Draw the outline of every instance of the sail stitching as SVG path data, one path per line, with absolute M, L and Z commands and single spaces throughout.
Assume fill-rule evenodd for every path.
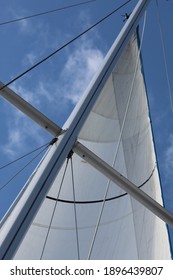
M 102 222 L 101 221 L 100 226 L 104 226 L 115 223 L 115 222 L 120 221 L 123 219 L 121 218 L 126 218 L 132 215 L 132 212 L 127 213 L 129 214 L 125 214 L 120 217 L 117 217 L 119 218 L 108 220 L 110 221 Z M 72 231 L 76 228 L 72 227 L 54 226 L 52 226 L 51 229 L 54 230 L 61 230 Z M 33 226 L 41 228 L 46 228 L 47 230 L 48 226 L 48 225 L 43 224 L 34 222 L 32 225 Z M 77 228 L 81 230 L 82 230 L 95 228 L 95 224 L 93 224 L 86 226 L 81 226 Z

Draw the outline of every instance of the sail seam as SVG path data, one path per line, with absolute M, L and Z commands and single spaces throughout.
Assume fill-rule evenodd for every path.
M 123 217 L 124 218 L 128 217 L 132 215 L 132 212 L 127 213 L 129 214 L 122 215 L 121 217 L 114 219 L 116 220 L 111 220 L 106 222 L 102 222 L 101 221 L 100 226 L 104 226 L 110 224 L 112 224 L 118 221 L 121 221 Z M 54 230 L 66 230 L 68 231 L 73 230 L 76 228 L 74 227 L 66 227 L 56 226 L 52 226 L 51 229 Z M 43 228 L 47 228 L 50 226 L 39 223 L 34 222 L 32 225 L 33 226 Z M 78 227 L 79 230 L 83 230 L 93 228 L 96 226 L 94 225 L 90 225 L 86 226 L 82 226 Z

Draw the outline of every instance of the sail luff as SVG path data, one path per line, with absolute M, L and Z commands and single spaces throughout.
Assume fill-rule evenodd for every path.
M 60 137 L 58 146 L 56 143 L 52 148 L 35 175 L 32 179 L 31 182 L 13 210 L 13 211 L 6 220 L 1 229 L 1 243 L 0 259 L 8 259 L 12 258 L 20 243 L 43 200 L 65 159 L 71 150 L 84 123 L 103 87 L 108 77 L 115 66 L 121 54 L 144 12 L 149 1 L 141 0 L 139 2 L 110 50 L 99 73 L 96 75 L 85 94 L 82 100 L 75 111 L 74 116 L 66 133 Z

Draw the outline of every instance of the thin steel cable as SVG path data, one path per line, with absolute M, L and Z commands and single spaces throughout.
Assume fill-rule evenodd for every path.
M 57 199 L 54 206 L 52 214 L 48 228 L 48 229 L 45 240 L 42 251 L 40 256 L 40 260 L 42 260 L 43 256 L 46 246 L 49 235 L 53 220 L 57 205 L 60 194 L 64 180 L 67 169 L 68 164 L 69 162 L 69 158 L 68 160 L 67 158 L 66 163 L 64 171 L 61 182 L 59 190 L 57 195 Z
M 52 13 L 58 12 L 63 10 L 68 9 L 82 5 L 86 4 L 97 1 L 95 0 L 89 0 L 91 1 L 82 2 L 71 5 L 66 6 L 59 8 L 54 9 L 42 12 L 31 15 L 26 16 L 19 18 L 14 19 L 2 22 L 0 22 L 0 26 L 1 26 L 17 22 L 24 20 L 30 19 L 36 17 L 46 15 Z
M 167 61 L 166 54 L 165 46 L 163 36 L 163 29 L 162 27 L 160 13 L 159 8 L 158 1 L 156 0 L 157 13 L 159 29 L 160 31 L 160 36 L 162 49 L 164 62 L 166 77 L 168 89 L 168 91 L 170 102 L 171 108 L 172 114 L 173 112 L 173 101 L 171 85 L 169 76 L 168 67 Z
M 50 146 L 48 145 L 45 147 L 43 147 L 45 148 L 41 151 L 33 158 L 21 169 L 7 181 L 4 185 L 0 187 L 0 191 L 3 189 L 13 180 L 28 166 L 41 154 Z
M 145 14 L 142 33 L 141 39 L 141 43 L 139 49 L 137 58 L 135 68 L 134 74 L 130 90 L 129 97 L 127 102 L 126 109 L 123 120 L 119 138 L 116 151 L 115 154 L 112 166 L 115 166 L 115 162 L 116 162 L 120 145 L 122 139 L 122 135 L 124 131 L 125 124 L 128 112 L 131 99 L 133 91 L 135 79 L 136 77 L 138 65 L 140 58 L 140 56 L 142 45 L 144 33 L 146 21 L 146 11 Z M 90 260 L 93 249 L 98 231 L 102 216 L 106 201 L 106 200 L 110 185 L 110 180 L 109 180 L 106 188 L 102 205 L 100 211 L 95 229 L 95 230 L 91 244 L 88 255 L 88 258 L 86 259 Z
M 75 193 L 75 189 L 74 176 L 73 165 L 72 156 L 70 159 L 71 163 L 71 167 L 72 183 L 73 193 L 74 209 L 75 222 L 76 234 L 76 238 L 77 248 L 78 260 L 80 260 L 80 252 L 79 241 L 78 228 L 77 215 L 76 200 Z
M 43 145 L 27 153 L 20 157 L 19 157 L 16 159 L 2 166 L 0 166 L 0 170 L 1 170 L 15 163 L 28 156 L 32 154 L 33 153 L 34 153 L 44 147 L 49 145 L 49 143 L 47 143 Z
M 70 40 L 62 46 L 54 51 L 44 58 L 29 68 L 25 71 L 20 74 L 13 79 L 8 82 L 1 87 L 0 90 L 2 90 L 17 80 L 22 77 L 26 74 L 34 69 L 47 60 L 63 49 L 76 40 L 91 30 L 105 20 L 111 16 L 116 12 L 122 8 L 124 6 L 128 4 L 132 0 L 129 0 L 117 8 L 100 20 L 88 28 L 84 31 L 77 35 L 77 36 Z

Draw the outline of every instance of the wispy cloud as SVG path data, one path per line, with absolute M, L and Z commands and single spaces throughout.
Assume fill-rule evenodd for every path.
M 37 83 L 33 82 L 32 85 L 26 85 L 20 81 L 12 85 L 11 87 L 14 91 L 28 102 L 34 106 L 41 109 L 42 107 L 43 109 L 44 105 L 48 105 L 47 106 L 55 104 L 55 103 L 57 99 L 56 88 L 56 83 L 51 80 L 42 79 L 42 80 L 37 81 Z
M 165 155 L 164 159 L 165 157 L 164 163 L 166 175 L 166 177 L 170 177 L 171 176 L 172 178 L 173 162 L 173 134 L 170 134 L 167 148 L 165 151 Z
M 94 46 L 92 41 L 89 41 L 83 40 L 81 44 L 69 55 L 63 71 L 62 73 L 63 87 L 63 95 L 67 100 L 73 102 L 71 103 L 76 104 L 79 100 L 84 91 L 88 84 L 91 80 L 96 71 L 100 65 L 102 61 L 104 56 L 102 52 Z
M 7 136 L 6 143 L 3 147 L 3 153 L 7 155 L 8 157 L 12 159 L 14 158 L 20 154 L 24 153 L 29 150 L 31 150 L 31 144 L 32 142 L 32 146 L 40 146 L 45 143 L 44 142 L 43 134 L 41 130 L 38 126 L 21 113 L 20 112 L 15 110 L 11 110 L 10 115 L 10 117 L 7 122 L 7 127 L 8 131 Z
M 32 65 L 36 63 L 37 59 L 37 54 L 36 53 L 32 51 L 32 52 L 27 53 L 24 59 L 23 63 L 26 65 Z
M 27 10 L 23 9 L 20 6 L 20 9 L 15 8 L 11 6 L 9 8 L 9 14 L 11 14 L 11 18 L 15 20 L 18 19 L 22 18 L 26 16 L 27 16 Z M 20 20 L 15 24 L 19 27 L 19 31 L 23 33 L 29 32 L 33 29 L 30 28 L 30 21 L 26 20 L 22 19 L 24 20 Z
M 39 99 L 33 90 L 29 89 L 29 87 L 24 86 L 22 83 L 18 82 L 11 84 L 11 89 L 15 91 L 14 92 L 21 96 L 23 98 L 28 102 L 36 106 L 38 106 L 40 103 Z
M 41 128 L 16 108 L 10 106 L 10 110 L 6 104 L 8 112 L 8 118 L 6 118 L 7 139 L 5 144 L 2 148 L 4 154 L 5 154 L 10 158 L 14 158 L 20 154 L 25 152 L 25 150 L 29 150 L 32 142 L 33 145 L 40 146 L 45 143 L 45 137 L 44 133 Z M 39 98 L 35 93 L 26 88 L 22 85 L 18 83 L 13 85 L 12 88 L 15 92 L 23 97 L 27 101 L 33 105 L 37 107 L 41 106 Z

